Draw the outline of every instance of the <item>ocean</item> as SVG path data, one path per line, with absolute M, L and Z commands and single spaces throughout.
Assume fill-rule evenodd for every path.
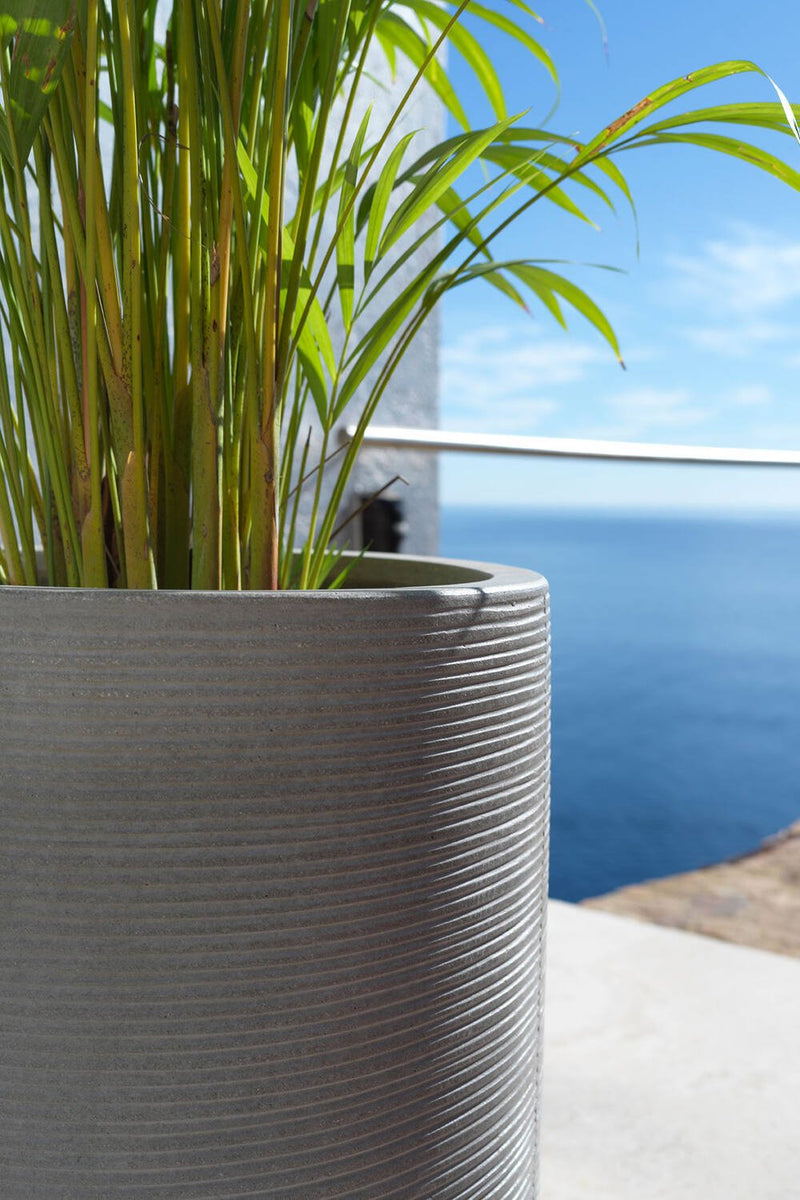
M 551 589 L 553 669 L 553 742 L 551 895 L 571 902 L 630 883 L 701 867 L 745 852 L 800 817 L 800 517 L 683 515 L 449 508 L 442 511 L 441 554 L 529 567 L 547 576 Z

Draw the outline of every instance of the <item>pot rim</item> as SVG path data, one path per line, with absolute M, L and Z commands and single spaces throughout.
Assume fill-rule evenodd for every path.
M 168 597 L 219 598 L 219 602 L 240 603 L 261 598 L 294 598 L 298 601 L 327 598 L 331 601 L 402 594 L 461 593 L 465 592 L 480 593 L 538 592 L 547 590 L 547 580 L 539 573 L 526 568 L 473 560 L 390 553 L 344 551 L 341 562 L 355 561 L 352 574 L 353 584 L 335 589 L 278 589 L 274 591 L 242 590 L 159 589 L 81 588 L 54 586 L 0 585 L 0 595 L 45 594 L 52 598 L 61 595 L 94 597 L 94 603 L 110 603 L 135 600 L 142 603 L 164 603 Z M 238 597 L 234 602 L 225 597 Z

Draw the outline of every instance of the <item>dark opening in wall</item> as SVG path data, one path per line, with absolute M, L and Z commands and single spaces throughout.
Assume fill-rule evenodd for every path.
M 378 497 L 367 504 L 361 515 L 362 529 L 362 545 L 367 549 L 379 552 L 398 553 L 401 549 L 403 540 L 407 530 L 404 506 L 401 500 Z M 369 499 L 362 496 L 363 501 Z

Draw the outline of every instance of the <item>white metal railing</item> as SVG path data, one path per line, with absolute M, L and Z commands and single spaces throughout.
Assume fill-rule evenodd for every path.
M 363 439 L 365 445 L 433 451 L 457 451 L 566 458 L 730 465 L 800 466 L 800 451 L 767 449 L 731 448 L 658 443 L 643 443 L 605 440 L 468 433 L 395 426 L 370 426 Z M 344 441 L 352 440 L 356 428 L 350 425 L 342 434 Z

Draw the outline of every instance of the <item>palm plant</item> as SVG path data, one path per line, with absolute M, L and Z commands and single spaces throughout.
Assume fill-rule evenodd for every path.
M 585 144 L 507 115 L 501 80 L 464 15 L 498 28 L 555 79 L 555 68 L 534 34 L 536 17 L 522 0 L 500 6 L 411 0 L 130 0 L 0 0 L 2 112 L 0 116 L 0 477 L 0 582 L 31 585 L 42 579 L 35 548 L 43 545 L 47 582 L 75 586 L 236 588 L 314 587 L 337 576 L 336 518 L 364 431 L 421 325 L 446 291 L 481 277 L 520 305 L 531 297 L 563 324 L 565 304 L 579 311 L 619 355 L 614 332 L 590 296 L 544 260 L 496 261 L 492 241 L 525 210 L 545 201 L 583 219 L 582 197 L 632 199 L 612 155 L 627 148 L 683 141 L 741 158 L 800 188 L 799 173 L 741 136 L 741 129 L 796 131 L 787 102 L 718 106 L 656 119 L 659 109 L 718 79 L 757 68 L 746 62 L 721 63 L 658 88 Z M 422 85 L 431 86 L 461 129 L 422 153 L 397 123 Z M 493 108 L 494 122 L 473 130 L 440 59 L 445 44 L 465 58 Z M 378 53 L 385 75 L 403 58 L 413 78 L 384 123 L 362 101 Z M 343 453 L 334 453 L 332 430 L 350 404 L 356 404 L 356 436 Z M 293 554 L 301 494 L 310 493 L 310 519 L 300 554 Z M 312 407 L 322 431 L 313 453 L 305 431 Z M 330 334 L 335 312 L 344 336 Z

